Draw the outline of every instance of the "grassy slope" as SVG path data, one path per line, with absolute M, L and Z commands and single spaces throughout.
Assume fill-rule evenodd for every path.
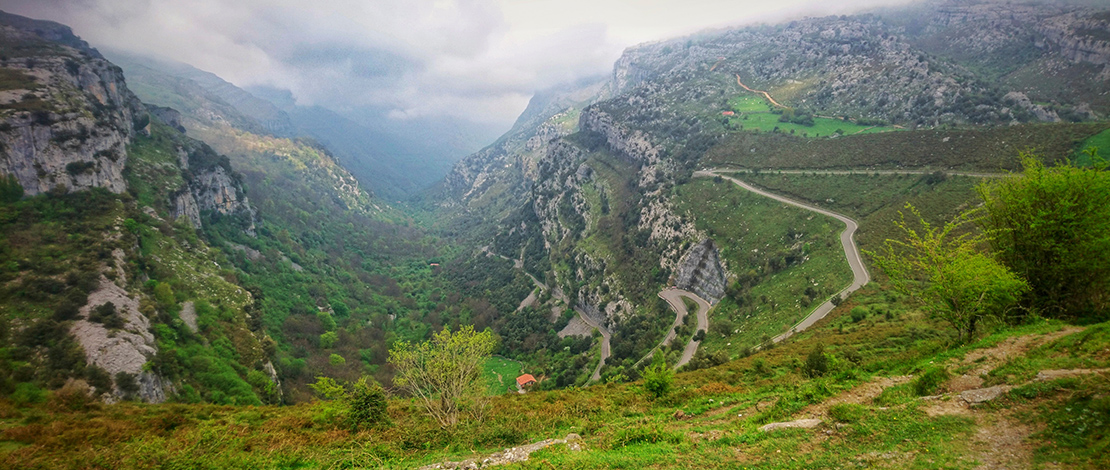
M 846 135 L 867 133 L 888 132 L 895 129 L 888 126 L 866 126 L 847 121 L 822 117 L 813 117 L 814 124 L 809 126 L 788 122 L 779 122 L 780 114 L 773 114 L 771 106 L 764 98 L 747 94 L 734 97 L 728 101 L 728 106 L 736 114 L 727 118 L 729 128 L 739 128 L 745 130 L 756 130 L 762 132 L 778 132 L 800 136 L 827 137 L 839 132 Z
M 996 128 L 953 130 L 932 130 L 852 135 L 834 139 L 815 139 L 779 134 L 741 132 L 731 134 L 708 152 L 701 163 L 706 166 L 723 166 L 766 169 L 878 169 L 923 168 L 990 171 L 1019 170 L 1018 152 L 1032 149 L 1048 161 L 1067 159 L 1077 150 L 1085 139 L 1110 127 L 1110 122 L 1079 124 L 1030 124 Z
M 710 314 L 710 327 L 704 347 L 708 352 L 724 350 L 734 357 L 749 347 L 759 344 L 764 336 L 775 336 L 800 320 L 830 295 L 851 283 L 851 274 L 839 242 L 838 234 L 845 228 L 838 221 L 752 194 L 733 184 L 705 179 L 696 179 L 677 189 L 676 206 L 679 211 L 693 218 L 699 230 L 705 230 L 721 248 L 721 256 L 733 274 L 758 279 L 745 295 L 747 300 L 742 306 L 734 299 L 725 299 Z M 792 263 L 783 260 L 792 256 L 804 256 L 804 261 Z M 806 299 L 807 288 L 811 288 L 815 298 Z
M 861 224 L 855 240 L 863 250 L 876 250 L 886 239 L 898 236 L 892 222 L 907 203 L 913 204 L 933 223 L 942 223 L 949 220 L 978 200 L 973 188 L 983 179 L 955 176 L 938 181 L 923 175 L 824 175 L 780 174 L 766 173 L 742 174 L 741 179 L 774 192 L 844 214 L 857 220 Z
M 24 468 L 162 468 L 168 466 L 202 468 L 407 468 L 447 459 L 480 458 L 499 449 L 575 432 L 584 436 L 584 452 L 570 452 L 560 445 L 537 453 L 521 468 L 829 468 L 866 464 L 902 468 L 974 468 L 984 457 L 976 432 L 1004 419 L 1042 429 L 1029 440 L 1033 460 L 1062 462 L 1069 468 L 1104 468 L 1107 463 L 1105 423 L 1108 381 L 1100 375 L 1023 385 L 1039 369 L 1110 366 L 1110 325 L 1102 324 L 1031 348 L 1030 354 L 1001 360 L 987 382 L 1022 385 L 996 403 L 967 413 L 930 415 L 930 403 L 913 399 L 911 383 L 890 387 L 873 398 L 852 399 L 873 376 L 915 375 L 940 363 L 954 369 L 968 351 L 1013 343 L 1012 336 L 1037 336 L 1059 330 L 1063 324 L 1040 321 L 1024 326 L 998 329 L 969 346 L 953 345 L 947 328 L 910 311 L 888 319 L 880 314 L 853 323 L 846 313 L 860 304 L 898 302 L 887 293 L 870 288 L 860 292 L 814 328 L 789 343 L 724 365 L 677 376 L 675 392 L 663 400 L 651 401 L 638 383 L 495 397 L 489 418 L 484 424 L 465 423 L 454 429 L 439 429 L 411 401 L 396 399 L 390 402 L 391 425 L 354 434 L 323 421 L 323 408 L 310 403 L 287 407 L 223 407 L 208 405 L 93 405 L 55 395 L 48 404 L 20 407 L 0 401 L 0 461 Z M 817 343 L 823 344 L 830 360 L 829 372 L 821 378 L 806 378 L 800 364 Z M 766 423 L 813 415 L 824 417 L 820 428 L 763 433 L 756 428 Z M 831 398 L 859 402 L 823 411 Z M 671 417 L 679 409 L 686 417 L 680 420 Z

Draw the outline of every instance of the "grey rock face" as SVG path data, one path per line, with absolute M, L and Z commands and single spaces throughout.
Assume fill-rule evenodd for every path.
M 124 289 L 102 276 L 99 289 L 89 294 L 88 304 L 80 309 L 80 319 L 73 323 L 71 331 L 85 351 L 87 363 L 101 367 L 113 377 L 122 372 L 134 375 L 138 380 L 140 386 L 139 397 L 144 402 L 158 403 L 166 400 L 166 386 L 161 378 L 149 371 L 143 371 L 143 365 L 152 359 L 157 352 L 155 338 L 149 330 L 150 322 L 139 310 L 139 299 L 130 297 Z M 124 321 L 124 327 L 118 330 L 110 331 L 102 324 L 89 321 L 88 316 L 92 310 L 107 303 L 114 304 L 117 312 Z M 112 394 L 117 397 L 123 397 L 117 386 Z
M 679 264 L 676 285 L 680 288 L 693 292 L 715 305 L 724 295 L 726 283 L 726 275 L 720 261 L 719 252 L 712 239 L 705 239 L 690 249 Z
M 142 103 L 125 87 L 122 72 L 74 36 L 72 46 L 48 41 L 53 36 L 38 29 L 22 29 L 16 26 L 0 24 L 0 38 L 27 44 L 41 44 L 50 51 L 27 58 L 10 58 L 0 63 L 0 67 L 17 76 L 24 77 L 25 87 L 0 91 L 0 173 L 14 174 L 28 195 L 39 194 L 59 186 L 69 191 L 100 187 L 119 194 L 127 189 L 122 173 L 127 161 L 126 147 L 137 128 L 142 128 L 148 118 Z

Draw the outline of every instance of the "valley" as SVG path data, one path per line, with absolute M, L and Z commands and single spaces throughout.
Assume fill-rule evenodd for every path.
M 1110 142 L 1110 18 L 1104 6 L 1080 2 L 928 1 L 857 13 L 727 27 L 628 47 L 604 76 L 576 71 L 534 92 L 512 127 L 497 139 L 480 137 L 491 126 L 440 112 L 354 103 L 342 108 L 259 83 L 243 87 L 191 65 L 120 50 L 102 52 L 63 24 L 0 12 L 0 466 L 7 468 L 649 468 L 1105 468 L 1110 424 L 1110 326 L 1106 147 Z M 359 55 L 341 49 L 319 55 L 317 65 L 382 61 L 354 74 L 383 90 L 407 66 L 413 94 L 422 68 L 381 51 Z M 454 57 L 435 66 L 461 74 L 431 105 L 469 106 L 522 73 L 514 68 L 474 90 Z

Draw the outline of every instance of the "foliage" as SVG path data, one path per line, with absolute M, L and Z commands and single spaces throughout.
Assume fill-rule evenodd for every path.
M 824 345 L 819 343 L 809 353 L 806 358 L 805 367 L 804 371 L 806 376 L 813 378 L 820 377 L 826 374 L 829 370 L 829 358 L 824 352 Z
M 928 223 L 912 205 L 907 204 L 906 208 L 917 220 L 918 230 L 909 224 L 904 214 L 894 223 L 903 233 L 903 240 L 887 240 L 882 254 L 868 253 L 888 276 L 895 287 L 920 302 L 926 310 L 952 324 L 961 340 L 970 340 L 983 318 L 1005 314 L 1028 288 L 1026 283 L 992 258 L 976 250 L 979 239 L 967 233 L 959 234 L 960 229 L 969 219 L 962 218 L 947 223 L 942 227 L 935 227 Z
M 1053 167 L 1046 167 L 1032 154 L 1022 153 L 1021 160 L 1024 170 L 1021 178 L 1006 178 L 985 182 L 977 188 L 984 202 L 984 214 L 978 221 L 985 231 L 998 259 L 1027 280 L 1031 288 L 1024 300 L 1025 304 L 1049 315 L 1076 317 L 1106 315 L 1110 289 L 1110 204 L 1110 174 L 1103 168 L 1079 168 L 1069 163 L 1061 163 Z
M 930 367 L 912 381 L 912 385 L 913 391 L 916 396 L 927 396 L 937 394 L 941 386 L 948 380 L 951 375 L 945 367 Z
M 318 377 L 316 382 L 309 385 L 319 396 L 329 403 L 323 407 L 322 415 L 323 420 L 337 421 L 341 422 L 352 431 L 381 424 L 387 424 L 389 420 L 387 410 L 388 405 L 384 389 L 370 377 L 363 376 L 353 383 L 341 383 L 330 377 Z
M 6 174 L 4 175 L 0 175 L 0 203 L 11 203 L 20 200 L 24 194 L 24 189 L 14 174 Z
M 443 427 L 458 425 L 460 412 L 468 412 L 474 417 L 480 418 L 486 404 L 486 385 L 482 375 L 482 366 L 493 351 L 495 341 L 490 331 L 476 332 L 472 326 L 465 326 L 455 333 L 446 328 L 435 334 L 431 340 L 416 345 L 403 341 L 397 343 L 389 350 L 389 361 L 396 369 L 395 384 L 419 399 L 425 410 Z
M 675 372 L 667 366 L 664 354 L 655 354 L 653 364 L 645 368 L 643 373 L 644 385 L 645 390 L 657 399 L 667 396 L 670 392 L 673 385 Z

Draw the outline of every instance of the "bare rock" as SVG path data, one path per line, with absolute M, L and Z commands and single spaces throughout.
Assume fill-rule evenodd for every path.
M 1069 378 L 1098 373 L 1103 373 L 1108 371 L 1108 369 L 1063 369 L 1059 370 L 1044 370 L 1037 373 L 1036 380 L 1041 381 L 1053 380 L 1061 378 Z
M 194 301 L 188 301 L 183 304 L 180 312 L 179 313 L 179 317 L 194 334 L 198 332 L 197 317 Z
M 796 421 L 771 423 L 760 427 L 760 430 L 764 432 L 769 432 L 781 429 L 794 428 L 801 428 L 806 429 L 813 428 L 821 424 L 821 419 L 801 419 Z
M 167 386 L 161 378 L 151 372 L 143 370 L 143 365 L 153 358 L 157 351 L 155 339 L 149 330 L 150 322 L 139 310 L 139 300 L 129 297 L 126 291 L 102 276 L 99 288 L 88 296 L 88 304 L 80 309 L 81 318 L 74 322 L 71 331 L 85 351 L 87 363 L 97 365 L 113 376 L 121 372 L 136 376 L 140 385 L 139 398 L 144 402 L 158 403 L 166 400 L 165 390 Z M 88 315 L 93 309 L 107 303 L 114 304 L 118 315 L 124 320 L 124 328 L 110 331 L 102 324 L 88 321 Z M 114 396 L 123 396 L 118 387 L 114 392 Z
M 691 291 L 713 304 L 717 303 L 724 296 L 726 281 L 726 277 L 716 245 L 711 239 L 704 239 L 690 249 L 679 264 L 676 285 L 680 288 Z
M 988 402 L 996 399 L 1004 393 L 1008 392 L 1013 387 L 1006 385 L 1000 385 L 992 387 L 970 390 L 960 393 L 960 398 L 970 405 L 973 405 Z

